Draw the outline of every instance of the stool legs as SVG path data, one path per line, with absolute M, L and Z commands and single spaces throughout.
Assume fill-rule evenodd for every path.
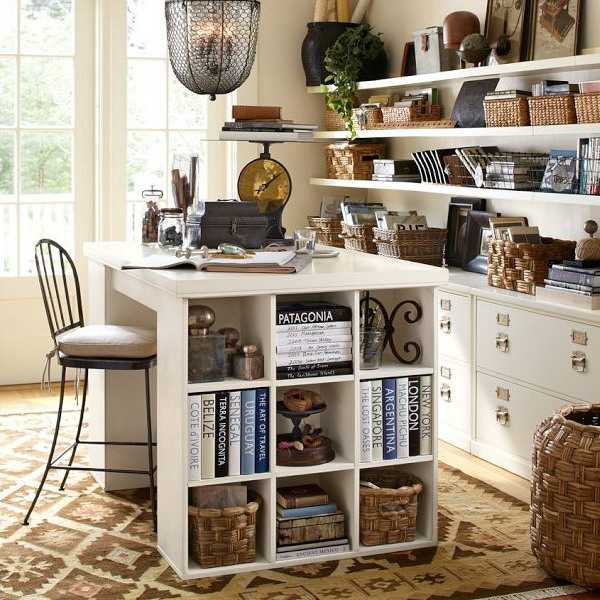
M 153 450 L 153 441 L 151 411 L 150 388 L 149 369 L 145 369 L 145 383 L 146 405 L 147 429 L 148 466 L 148 471 L 150 487 L 150 495 L 153 519 L 153 529 L 155 533 L 157 530 L 157 513 L 155 489 L 154 465 Z
M 38 488 L 31 505 L 23 522 L 24 525 L 29 525 L 29 519 L 34 509 L 46 480 L 48 474 L 53 460 L 60 427 L 65 389 L 66 367 L 62 367 L 60 397 L 56 423 L 54 435 L 47 463 Z
M 81 432 L 83 423 L 86 404 L 86 400 L 88 387 L 88 369 L 84 369 L 84 379 L 82 400 L 80 416 L 77 430 L 72 452 L 67 466 L 71 467 L 73 463 L 78 445 L 79 445 Z M 70 471 L 66 469 L 65 474 L 59 489 L 63 491 L 65 487 Z

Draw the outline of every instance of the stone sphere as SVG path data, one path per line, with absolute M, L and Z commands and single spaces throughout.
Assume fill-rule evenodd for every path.
M 487 59 L 491 52 L 491 49 L 485 37 L 477 32 L 464 38 L 458 51 L 460 58 L 466 62 L 476 64 L 482 63 Z

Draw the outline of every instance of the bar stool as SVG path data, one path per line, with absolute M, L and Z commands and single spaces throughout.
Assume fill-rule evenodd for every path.
M 149 479 L 154 532 L 157 526 L 154 459 L 151 414 L 149 371 L 156 363 L 156 340 L 154 332 L 138 328 L 112 325 L 84 326 L 80 286 L 75 264 L 65 249 L 53 240 L 42 239 L 35 246 L 35 262 L 44 305 L 58 362 L 62 369 L 59 405 L 53 439 L 47 463 L 36 493 L 24 521 L 26 526 L 51 469 L 64 470 L 65 474 L 59 489 L 64 490 L 70 471 L 82 471 L 147 475 Z M 147 442 L 90 441 L 81 439 L 88 385 L 88 369 L 123 371 L 144 371 L 147 430 Z M 133 446 L 146 446 L 148 453 L 148 470 L 99 468 L 73 466 L 78 445 Z M 83 394 L 78 425 L 74 443 L 58 456 L 54 456 L 62 418 L 66 372 L 67 368 L 83 369 L 84 373 Z M 56 464 L 70 452 L 68 464 Z M 72 286 L 66 270 L 67 265 L 72 272 Z M 73 290 L 76 306 L 72 307 Z

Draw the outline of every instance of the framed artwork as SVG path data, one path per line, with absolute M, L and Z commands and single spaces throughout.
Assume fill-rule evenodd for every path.
M 417 74 L 416 66 L 416 61 L 415 46 L 414 42 L 409 42 L 405 44 L 402 62 L 401 71 L 401 76 L 412 76 Z
M 467 271 L 484 274 L 488 273 L 488 258 L 489 244 L 493 234 L 490 224 L 490 218 L 499 217 L 499 213 L 493 213 L 478 211 L 471 211 L 467 218 L 465 243 L 463 257 L 463 269 Z
M 448 220 L 447 224 L 448 234 L 445 255 L 448 266 L 463 267 L 463 253 L 465 242 L 467 220 L 469 213 L 473 210 L 484 211 L 486 204 L 486 200 L 482 199 L 452 198 L 448 212 Z
M 530 13 L 530 2 L 536 0 L 488 0 L 487 5 L 485 32 L 485 36 L 491 47 L 495 49 L 499 62 L 505 63 L 518 62 L 527 56 L 528 47 L 526 40 L 527 26 Z
M 581 0 L 533 0 L 533 15 L 531 27 L 529 59 L 534 60 L 573 56 L 577 54 L 578 46 L 581 15 Z
M 512 227 L 521 227 L 529 225 L 526 217 L 493 217 L 489 220 L 492 233 L 492 238 L 498 240 L 508 240 L 508 230 Z

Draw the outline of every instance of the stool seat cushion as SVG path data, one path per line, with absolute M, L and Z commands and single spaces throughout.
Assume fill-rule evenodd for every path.
M 98 358 L 147 358 L 156 355 L 156 336 L 153 331 L 135 327 L 112 325 L 92 325 L 74 329 L 61 334 L 56 338 L 59 351 L 66 355 L 73 357 Z

